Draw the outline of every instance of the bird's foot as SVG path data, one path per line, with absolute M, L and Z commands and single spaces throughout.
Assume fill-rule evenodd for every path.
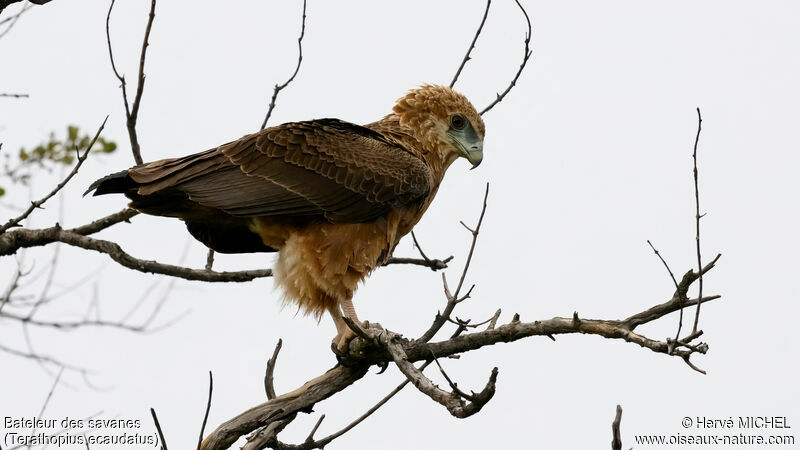
M 339 330 L 339 331 L 332 341 L 332 346 L 337 354 L 344 354 L 348 351 L 350 342 L 356 337 L 360 335 L 348 326 Z M 371 323 L 368 321 L 364 321 L 359 326 L 367 338 L 374 338 L 378 331 L 384 330 L 380 323 Z
M 347 353 L 349 346 L 350 341 L 358 335 L 348 327 L 344 330 L 339 331 L 332 341 L 332 346 L 337 354 L 343 354 Z

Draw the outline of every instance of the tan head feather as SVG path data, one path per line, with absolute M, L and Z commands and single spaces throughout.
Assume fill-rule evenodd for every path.
M 398 117 L 401 124 L 410 128 L 418 133 L 417 137 L 427 149 L 434 150 L 447 143 L 446 138 L 446 130 L 452 114 L 459 114 L 467 118 L 482 139 L 485 134 L 485 126 L 482 119 L 474 107 L 465 96 L 448 87 L 429 84 L 424 84 L 418 88 L 410 91 L 404 96 L 397 100 L 393 110 Z

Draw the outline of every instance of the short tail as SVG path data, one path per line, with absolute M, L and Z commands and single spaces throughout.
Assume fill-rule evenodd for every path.
M 85 196 L 94 190 L 93 196 L 116 193 L 126 193 L 133 189 L 137 189 L 138 185 L 129 175 L 127 169 L 119 172 L 108 175 L 97 180 L 92 183 L 83 195 Z

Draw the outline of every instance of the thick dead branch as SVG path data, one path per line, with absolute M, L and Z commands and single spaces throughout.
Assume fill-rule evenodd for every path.
M 255 407 L 228 421 L 219 427 L 206 438 L 203 449 L 225 449 L 241 436 L 275 422 L 284 420 L 299 411 L 307 411 L 320 401 L 347 387 L 365 375 L 369 367 L 393 361 L 400 361 L 401 369 L 406 369 L 408 377 L 423 387 L 431 397 L 460 414 L 470 414 L 469 403 L 464 410 L 459 403 L 451 399 L 451 394 L 429 385 L 418 376 L 422 369 L 410 369 L 406 363 L 432 360 L 431 355 L 445 357 L 459 354 L 502 342 L 511 342 L 534 336 L 550 337 L 560 334 L 588 334 L 629 342 L 655 352 L 678 357 L 690 364 L 689 357 L 695 353 L 705 353 L 709 349 L 706 344 L 692 345 L 688 342 L 699 337 L 700 333 L 685 337 L 679 344 L 655 340 L 632 331 L 633 326 L 657 319 L 680 309 L 680 304 L 673 299 L 623 320 L 606 320 L 578 318 L 576 313 L 571 317 L 558 317 L 543 321 L 523 322 L 515 315 L 511 322 L 482 331 L 459 335 L 446 340 L 432 343 L 419 340 L 404 340 L 387 330 L 363 329 L 357 327 L 366 338 L 358 337 L 351 342 L 347 353 L 339 355 L 340 364 L 296 390 Z M 315 448 L 304 444 L 293 446 L 271 439 L 262 441 L 277 449 L 307 450 Z M 496 376 L 494 372 L 483 392 L 469 397 L 490 398 Z M 687 306 L 716 299 L 720 296 L 712 296 L 699 299 L 688 299 L 681 303 Z M 697 275 L 692 272 L 683 278 L 689 283 L 697 279 Z M 706 273 L 716 260 L 703 268 Z M 330 441 L 313 441 L 323 445 Z M 396 390 L 402 389 L 403 383 Z
M 274 422 L 282 420 L 300 411 L 308 409 L 315 404 L 344 389 L 365 375 L 369 366 L 351 367 L 338 365 L 322 375 L 308 382 L 300 388 L 251 409 L 221 425 L 206 438 L 202 446 L 203 450 L 226 449 L 240 437 L 252 431 Z
M 487 0 L 487 2 L 483 17 L 466 53 L 453 78 L 449 86 L 451 88 L 453 88 L 458 79 L 458 78 L 466 64 L 471 58 L 470 57 L 471 52 L 474 48 L 478 38 L 480 34 L 488 16 L 489 11 L 491 4 L 491 0 Z
M 271 269 L 252 270 L 232 272 L 221 272 L 207 271 L 203 269 L 194 269 L 147 260 L 138 259 L 125 252 L 117 243 L 105 240 L 91 238 L 77 233 L 72 230 L 65 230 L 57 224 L 53 227 L 41 229 L 17 229 L 0 235 L 0 256 L 13 254 L 20 248 L 39 246 L 56 241 L 77 247 L 106 254 L 119 264 L 123 266 L 140 272 L 161 274 L 191 280 L 214 282 L 244 282 L 259 278 L 267 277 L 272 275 Z
M 482 391 L 476 394 L 468 395 L 460 391 L 447 375 L 445 376 L 454 391 L 448 393 L 437 386 L 409 361 L 399 336 L 392 333 L 383 333 L 384 342 L 395 363 L 408 380 L 412 382 L 420 391 L 444 406 L 454 417 L 465 418 L 477 413 L 493 396 L 495 392 L 498 369 L 494 368 L 488 382 Z M 468 403 L 463 400 L 467 399 Z
M 502 101 L 515 85 L 526 65 L 532 53 L 529 47 L 532 34 L 532 26 L 528 15 L 524 7 L 520 4 L 519 0 L 515 0 L 515 1 L 526 19 L 528 31 L 525 36 L 524 43 L 524 56 L 517 72 L 507 88 L 501 93 L 496 95 L 496 99 L 492 102 L 480 112 L 481 116 L 493 108 L 497 104 Z
M 89 153 L 99 137 L 106 123 L 108 117 L 107 115 L 93 138 L 83 153 L 78 152 L 78 156 L 75 166 L 65 178 L 52 190 L 46 195 L 40 199 L 32 202 L 30 206 L 20 215 L 7 221 L 4 225 L 0 226 L 0 236 L 10 228 L 16 226 L 30 215 L 35 209 L 40 208 L 47 201 L 58 193 L 75 175 L 88 157 Z
M 306 0 L 303 0 L 303 7 L 301 27 L 301 32 L 297 41 L 298 43 L 298 60 L 294 71 L 290 78 L 287 81 L 280 85 L 275 85 L 266 116 L 265 117 L 260 128 L 263 130 L 266 126 L 268 121 L 271 116 L 272 112 L 276 105 L 276 99 L 281 90 L 287 87 L 294 79 L 298 73 L 303 59 L 302 46 L 302 42 L 305 32 L 306 8 Z
M 191 280 L 214 282 L 244 282 L 259 278 L 272 276 L 272 269 L 264 269 L 229 272 L 219 272 L 202 269 L 194 269 L 136 258 L 127 253 L 115 242 L 91 238 L 85 235 L 94 233 L 135 216 L 138 212 L 129 208 L 97 220 L 89 224 L 71 229 L 63 229 L 57 224 L 52 227 L 41 229 L 27 229 L 23 228 L 9 231 L 0 235 L 0 256 L 15 254 L 19 249 L 46 245 L 55 242 L 60 242 L 88 250 L 92 250 L 109 255 L 114 261 L 127 268 L 146 273 L 156 273 Z M 409 264 L 432 267 L 428 264 L 444 263 L 438 260 L 425 261 L 420 259 L 406 258 L 395 258 L 386 264 Z

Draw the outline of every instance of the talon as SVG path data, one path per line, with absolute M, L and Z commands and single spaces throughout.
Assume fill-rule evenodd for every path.
M 347 353 L 349 348 L 349 344 L 352 339 L 356 337 L 356 335 L 349 327 L 340 331 L 333 339 L 332 344 L 335 348 L 338 353 L 343 354 Z

